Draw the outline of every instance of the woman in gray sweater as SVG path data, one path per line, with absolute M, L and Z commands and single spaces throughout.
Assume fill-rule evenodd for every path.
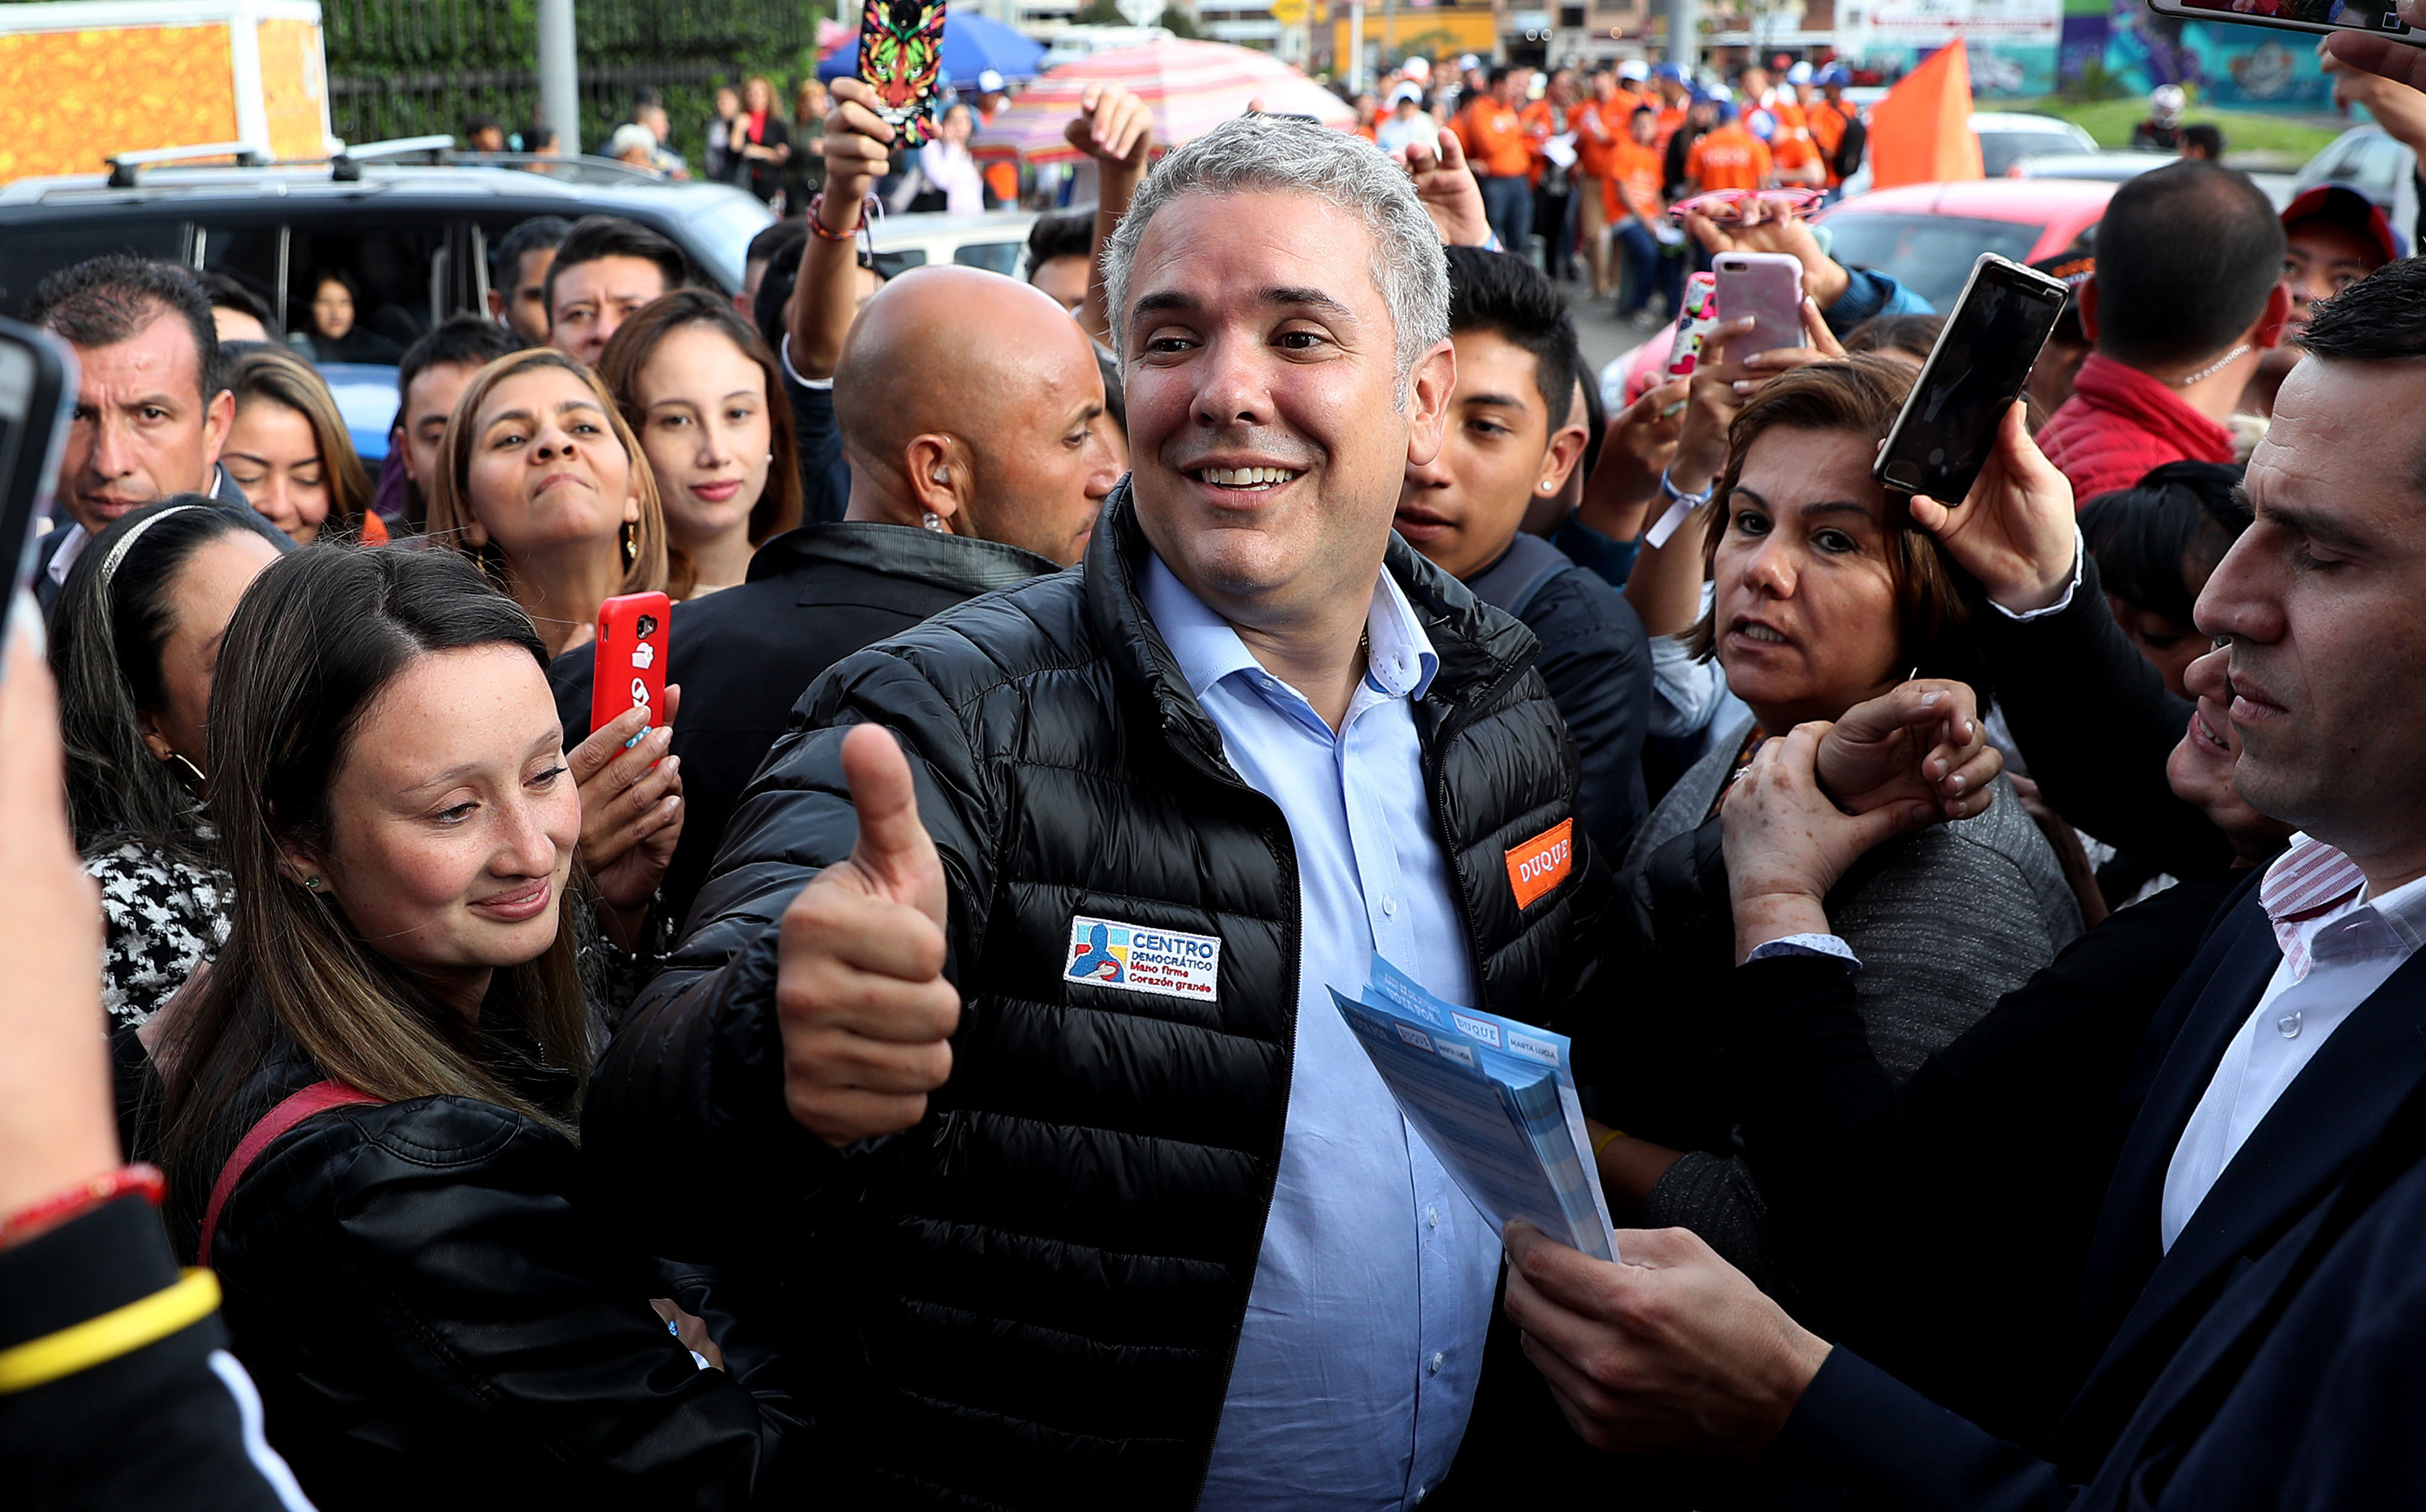
M 1628 944 L 1619 958 L 1609 1032 L 1595 1048 L 1598 1114 L 1625 1133 L 1599 1152 L 1611 1202 L 1653 1227 L 1687 1227 L 1790 1306 L 1795 1287 L 1775 1258 L 1758 1189 L 1732 1145 L 1737 1115 L 1715 987 L 1736 965 L 1717 813 L 1726 791 L 1760 740 L 1809 721 L 1830 721 L 1915 675 L 1969 683 L 1984 709 L 1992 690 L 1970 629 L 1973 615 L 1998 612 L 1965 587 L 1938 546 L 1870 477 L 1870 464 L 1909 388 L 1910 370 L 1871 357 L 1804 366 L 1763 386 L 1738 414 L 1705 547 L 1712 606 L 1686 638 L 1691 652 L 1716 658 L 1754 717 L 1720 742 L 1667 793 L 1638 834 L 1619 870 Z M 1984 811 L 1963 821 L 1933 825 L 1871 851 L 1828 900 L 1829 915 L 1857 959 L 1859 1004 L 1875 1053 L 1892 1076 L 1907 1077 L 2080 933 L 2080 916 L 2056 856 L 2001 776 Z

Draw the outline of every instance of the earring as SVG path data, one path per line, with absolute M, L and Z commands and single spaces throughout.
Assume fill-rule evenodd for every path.
M 167 763 L 183 769 L 180 779 L 198 798 L 202 795 L 207 780 L 202 771 L 189 758 L 181 753 L 172 752 L 164 759 Z
M 315 874 L 305 878 L 304 885 L 308 891 L 317 892 L 322 884 L 322 879 Z
M 948 473 L 946 469 L 939 467 L 931 475 L 931 481 L 937 484 L 947 484 L 949 480 Z
M 930 511 L 922 513 L 922 527 L 929 530 L 943 533 L 946 530 L 941 516 Z
M 636 562 L 638 554 L 636 524 L 627 521 L 623 524 L 621 535 L 623 563 L 627 570 Z

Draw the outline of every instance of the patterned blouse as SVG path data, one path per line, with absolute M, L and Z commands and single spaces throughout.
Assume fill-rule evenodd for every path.
M 105 919 L 103 1003 L 113 1027 L 140 1025 L 186 982 L 196 966 L 214 957 L 229 937 L 233 880 L 218 869 L 198 868 L 153 846 L 131 840 L 85 859 L 86 870 L 100 884 Z

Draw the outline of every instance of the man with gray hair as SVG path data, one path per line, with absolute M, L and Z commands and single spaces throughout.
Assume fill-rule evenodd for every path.
M 1577 763 L 1521 625 L 1480 604 L 1391 534 L 1402 476 L 1437 450 L 1454 375 L 1443 248 L 1403 170 L 1358 140 L 1285 117 L 1244 117 L 1167 155 L 1107 249 L 1108 305 L 1128 394 L 1133 474 L 1108 499 L 1079 567 L 973 600 L 839 663 L 808 691 L 741 804 L 668 969 L 635 1004 L 590 1083 L 585 1144 L 647 1245 L 781 1287 L 791 1304 L 776 1326 L 827 1446 L 814 1471 L 847 1505 L 1406 1508 L 1436 1489 L 1455 1455 L 1479 1380 L 1499 1257 L 1496 1236 L 1404 1121 L 1327 995 L 1361 988 L 1378 953 L 1447 1000 L 1539 1022 L 1577 1000 L 1586 969 L 1589 854 L 1575 823 Z

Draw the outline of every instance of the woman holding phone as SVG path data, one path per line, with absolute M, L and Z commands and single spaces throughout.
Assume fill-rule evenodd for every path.
M 789 411 L 775 357 L 756 330 L 723 297 L 687 288 L 652 301 L 621 325 L 601 354 L 598 371 L 631 431 L 637 435 L 660 495 L 669 544 L 671 597 L 690 598 L 743 582 L 757 545 L 801 522 L 801 487 Z
M 575 948 L 595 922 L 620 935 L 654 887 L 671 848 L 643 842 L 590 882 L 574 864 L 589 814 L 545 680 L 546 653 L 524 612 L 451 554 L 309 548 L 279 561 L 245 598 L 230 626 L 212 712 L 213 806 L 235 895 L 232 935 L 205 984 L 163 1038 L 158 1160 L 170 1173 L 169 1218 L 183 1248 L 218 1271 L 234 1348 L 263 1388 L 270 1438 L 320 1507 L 736 1507 L 775 1496 L 774 1456 L 793 1414 L 766 1380 L 701 1368 L 653 1307 L 652 1267 L 587 1220 L 577 1201 L 579 1107 L 600 1025 L 585 999 Z M 649 770 L 646 746 L 615 758 Z
M 606 388 L 587 368 L 554 349 L 533 349 L 496 361 L 479 372 L 459 399 L 442 446 L 430 500 L 429 533 L 468 555 L 528 614 L 551 655 L 590 640 L 599 606 L 610 595 L 667 589 L 667 542 L 657 486 L 646 458 Z
M 1941 699 L 1948 725 L 1973 725 L 1994 692 L 1975 635 L 1976 616 L 1993 611 L 1869 474 L 1914 378 L 1908 366 L 1870 356 L 1805 365 L 1759 385 L 1734 415 L 1725 467 L 1712 492 L 1701 561 L 1713 592 L 1684 641 L 1689 654 L 1722 667 L 1727 690 L 1748 708 L 1663 797 L 1635 839 L 1619 873 L 1633 937 L 1624 1010 L 1604 1087 L 1608 1118 L 1633 1137 L 1611 1139 L 1600 1155 L 1610 1201 L 1655 1226 L 1690 1227 L 1767 1287 L 1793 1294 L 1770 1247 L 1761 1196 L 1730 1143 L 1739 1114 L 1722 1061 L 1723 1027 L 1682 1006 L 1712 1002 L 1736 963 L 1718 818 L 1728 789 L 1763 740 L 1891 694 Z M 1829 899 L 1829 914 L 1863 967 L 1857 982 L 1869 1039 L 1891 1075 L 1906 1077 L 2079 934 L 2080 915 L 2055 854 L 1993 765 L 1950 774 L 1964 820 L 1907 835 L 1874 850 Z M 1831 752 L 1911 738 L 1846 723 L 1832 738 Z M 1740 382 L 1725 366 L 1693 383 Z M 1863 776 L 1838 796 L 1858 801 L 1872 784 Z

